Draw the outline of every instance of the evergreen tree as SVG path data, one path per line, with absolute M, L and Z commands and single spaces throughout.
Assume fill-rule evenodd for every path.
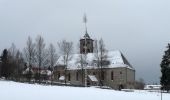
M 9 77 L 9 71 L 8 66 L 9 68 L 8 63 L 8 53 L 7 49 L 4 49 L 2 55 L 1 59 L 2 61 L 1 75 L 3 77 L 7 77 L 5 78 Z
M 168 44 L 167 49 L 165 52 L 165 54 L 163 56 L 161 64 L 161 70 L 162 74 L 160 82 L 162 86 L 162 89 L 167 91 L 168 93 L 170 89 L 170 44 Z

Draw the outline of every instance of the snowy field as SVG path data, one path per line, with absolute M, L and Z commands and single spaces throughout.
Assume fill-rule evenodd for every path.
M 92 87 L 85 88 L 75 87 L 57 86 L 50 86 L 36 85 L 20 83 L 5 81 L 1 81 L 0 79 L 0 100 L 161 100 L 161 96 L 160 93 L 156 92 L 138 91 L 137 90 L 134 92 L 127 92 L 111 90 L 101 89 L 96 88 Z M 163 93 L 163 100 L 170 100 L 170 94 Z

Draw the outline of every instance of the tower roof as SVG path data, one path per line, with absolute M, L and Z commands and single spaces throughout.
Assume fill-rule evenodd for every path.
M 86 38 L 90 39 L 90 37 L 88 33 L 86 32 L 84 36 L 84 38 Z

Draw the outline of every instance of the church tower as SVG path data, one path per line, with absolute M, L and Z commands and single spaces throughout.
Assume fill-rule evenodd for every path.
M 90 38 L 89 33 L 88 35 L 86 23 L 87 23 L 86 15 L 84 16 L 85 30 L 85 36 L 84 34 L 83 38 L 80 39 L 80 53 L 82 54 L 89 53 L 93 53 L 93 42 L 94 40 Z

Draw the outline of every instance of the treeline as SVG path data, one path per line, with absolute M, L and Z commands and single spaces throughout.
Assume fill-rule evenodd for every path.
M 3 77 L 7 79 L 18 80 L 18 81 L 20 80 L 22 76 L 22 72 L 27 68 L 31 69 L 33 67 L 39 67 L 39 69 L 44 67 L 53 68 L 56 63 L 56 62 L 59 57 L 55 47 L 52 43 L 48 46 L 45 45 L 44 39 L 42 36 L 38 35 L 35 40 L 35 41 L 29 36 L 26 42 L 26 44 L 23 50 L 20 51 L 20 50 L 16 48 L 15 44 L 13 42 L 10 48 L 5 48 L 2 52 L 0 58 L 0 77 Z M 73 43 L 65 40 L 61 40 L 63 41 L 61 42 L 56 43 L 63 53 L 67 47 L 63 47 L 66 46 L 71 45 L 70 49 L 71 47 L 70 52 L 73 48 Z M 39 76 L 40 78 L 40 75 Z
M 22 72 L 24 64 L 24 61 L 22 53 L 18 50 L 16 48 L 14 44 L 12 44 L 11 48 L 7 49 L 9 50 L 5 49 L 3 50 L 1 58 L 0 67 L 0 75 L 1 77 L 5 77 L 7 79 L 18 80 Z

